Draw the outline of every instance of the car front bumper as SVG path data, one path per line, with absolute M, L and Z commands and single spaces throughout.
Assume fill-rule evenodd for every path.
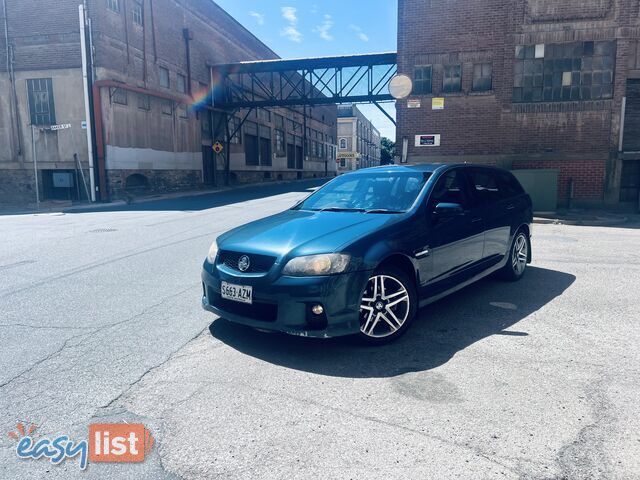
M 246 275 L 231 272 L 205 262 L 202 272 L 203 293 L 202 302 L 203 308 L 229 321 L 265 330 L 278 331 L 293 335 L 324 338 L 348 335 L 358 333 L 360 329 L 359 310 L 362 293 L 372 272 L 362 271 L 329 276 L 307 277 L 295 277 L 264 275 Z M 251 286 L 253 290 L 253 304 L 249 305 L 222 299 L 220 295 L 220 287 L 222 281 L 238 285 Z M 324 309 L 324 315 L 318 317 L 311 314 L 311 305 L 320 304 Z

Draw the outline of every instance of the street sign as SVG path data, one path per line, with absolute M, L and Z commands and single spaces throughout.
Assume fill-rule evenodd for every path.
M 220 142 L 215 142 L 212 148 L 216 154 L 220 154 L 223 150 L 224 147 L 223 146 Z
M 73 126 L 72 125 L 67 123 L 68 124 L 64 124 L 52 125 L 50 128 L 51 131 L 56 131 L 65 129 L 69 129 Z
M 81 124 L 81 128 L 83 129 L 87 129 L 87 123 L 86 121 L 82 121 Z

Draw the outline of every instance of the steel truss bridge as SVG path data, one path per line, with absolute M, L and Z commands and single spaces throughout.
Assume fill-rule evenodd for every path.
M 222 132 L 225 140 L 227 156 L 225 181 L 228 181 L 230 140 L 241 128 L 253 109 L 275 107 L 302 109 L 306 118 L 306 107 L 347 103 L 371 103 L 377 106 L 389 120 L 395 124 L 395 120 L 382 107 L 380 103 L 394 101 L 388 90 L 388 84 L 397 72 L 397 52 L 288 60 L 280 59 L 209 65 L 211 80 L 210 107 L 218 116 L 218 121 L 212 133 Z M 242 111 L 240 124 L 233 124 L 230 119 Z

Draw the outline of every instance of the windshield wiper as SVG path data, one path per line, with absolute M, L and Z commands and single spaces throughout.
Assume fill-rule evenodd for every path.
M 386 209 L 372 209 L 368 210 L 363 210 L 366 212 L 364 213 L 379 214 L 399 214 L 406 213 L 403 211 L 394 210 Z
M 366 210 L 362 208 L 353 208 L 333 207 L 327 207 L 319 209 L 315 209 L 312 211 L 327 212 L 365 212 Z

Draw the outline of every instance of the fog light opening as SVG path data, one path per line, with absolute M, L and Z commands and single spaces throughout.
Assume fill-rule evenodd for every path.
M 318 304 L 312 306 L 311 310 L 314 315 L 322 315 L 324 312 L 324 308 L 322 305 Z

